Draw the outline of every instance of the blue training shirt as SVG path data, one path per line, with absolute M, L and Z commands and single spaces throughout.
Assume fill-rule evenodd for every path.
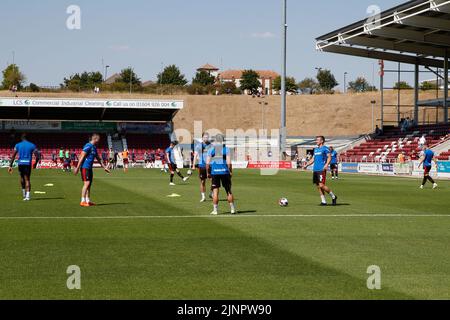
M 338 163 L 338 152 L 337 154 L 336 150 L 332 150 L 334 151 L 331 151 L 331 160 L 330 164 L 334 164 L 333 165 Z
M 17 152 L 19 157 L 18 158 L 18 165 L 31 165 L 32 163 L 32 156 L 35 150 L 36 150 L 36 146 L 32 143 L 26 140 L 16 144 L 15 149 Z
M 206 166 L 206 161 L 208 156 L 208 152 L 211 147 L 211 144 L 206 144 L 202 142 L 202 143 L 196 145 L 195 150 L 195 151 L 199 156 L 199 160 L 198 164 L 199 168 L 205 168 Z
M 432 161 L 434 157 L 434 152 L 432 150 L 428 149 L 424 151 L 424 160 L 423 165 L 424 167 L 428 167 L 432 166 Z
M 171 164 L 175 164 L 176 163 L 175 158 L 174 149 L 172 147 L 168 147 L 165 151 L 166 154 L 169 154 L 169 157 L 168 157 Z
M 321 172 L 325 170 L 325 165 L 328 159 L 328 156 L 330 153 L 329 147 L 323 146 L 314 149 L 314 162 L 313 171 L 316 172 Z
M 86 157 L 83 163 L 82 168 L 87 169 L 92 169 L 94 164 L 95 159 L 98 157 L 97 149 L 96 146 L 91 143 L 87 143 L 83 148 L 83 152 L 87 153 L 86 154 Z
M 208 155 L 211 159 L 210 163 L 211 171 L 211 175 L 226 175 L 230 174 L 226 159 L 230 152 L 228 147 L 224 146 L 220 146 L 216 147 L 212 146 L 208 151 Z

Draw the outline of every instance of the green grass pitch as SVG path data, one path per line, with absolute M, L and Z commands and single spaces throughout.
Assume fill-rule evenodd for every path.
M 343 175 L 341 180 L 328 182 L 339 197 L 341 205 L 336 207 L 318 207 L 320 200 L 312 184 L 310 173 L 285 171 L 273 176 L 261 176 L 258 171 L 236 171 L 233 181 L 240 216 L 229 216 L 227 202 L 220 202 L 221 217 L 210 217 L 211 203 L 200 204 L 197 177 L 173 187 L 168 187 L 168 175 L 157 170 L 135 169 L 126 174 L 118 170 L 109 176 L 97 170 L 93 190 L 93 199 L 99 206 L 88 208 L 79 207 L 81 182 L 79 177 L 58 171 L 35 171 L 32 176 L 33 190 L 47 193 L 33 195 L 33 201 L 26 203 L 21 200 L 17 171 L 11 176 L 4 170 L 0 170 L 0 299 L 442 299 L 450 299 L 450 181 L 439 181 L 439 190 L 419 190 L 419 179 Z M 367 267 L 374 264 L 381 268 L 382 290 L 367 290 Z M 81 290 L 68 290 L 66 269 L 70 264 L 81 267 Z M 290 206 L 282 209 L 277 203 L 280 197 L 288 197 Z M 181 196 L 176 198 L 166 197 L 173 193 Z M 54 187 L 44 187 L 51 182 Z

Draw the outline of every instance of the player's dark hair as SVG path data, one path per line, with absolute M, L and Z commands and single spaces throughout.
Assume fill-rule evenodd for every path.
M 96 136 L 99 136 L 100 138 L 100 134 L 98 133 L 93 133 L 90 135 L 90 139 L 91 139 Z
M 322 139 L 323 143 L 327 142 L 326 141 L 325 137 L 323 136 L 319 136 L 315 137 L 318 138 Z
M 27 140 L 27 132 L 26 134 L 25 132 L 21 134 L 21 140 Z

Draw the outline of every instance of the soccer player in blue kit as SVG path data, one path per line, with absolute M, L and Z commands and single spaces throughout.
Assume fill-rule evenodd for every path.
M 184 177 L 178 168 L 176 163 L 174 149 L 178 143 L 173 141 L 174 142 L 171 142 L 169 147 L 165 150 L 165 155 L 167 163 L 169 168 L 170 174 L 170 186 L 175 186 L 175 184 L 173 180 L 175 173 L 185 182 L 190 178 L 188 177 Z
M 96 133 L 92 134 L 89 142 L 84 146 L 77 166 L 74 172 L 75 175 L 77 175 L 81 168 L 81 177 L 84 184 L 82 189 L 81 196 L 81 201 L 80 205 L 83 207 L 88 207 L 96 205 L 90 199 L 92 183 L 93 183 L 93 166 L 96 159 L 103 169 L 108 173 L 110 173 L 109 168 L 105 166 L 105 165 L 98 154 L 97 150 L 97 146 L 100 141 L 100 135 Z
M 206 164 L 206 169 L 208 173 L 208 177 L 212 177 L 213 203 L 213 208 L 212 215 L 218 215 L 219 195 L 219 190 L 222 186 L 227 194 L 227 199 L 231 210 L 231 214 L 235 214 L 237 213 L 234 201 L 234 197 L 231 189 L 232 185 L 231 179 L 232 177 L 232 167 L 231 156 L 229 148 L 225 146 L 224 141 L 225 139 L 223 135 L 217 134 L 214 145 L 209 149 Z
M 204 133 L 202 136 L 202 142 L 197 144 L 195 147 L 193 163 L 192 164 L 192 169 L 194 170 L 198 168 L 200 183 L 201 198 L 200 202 L 206 202 L 206 182 L 208 178 L 208 173 L 206 169 L 206 164 L 208 152 L 211 147 L 210 138 L 209 133 Z
M 430 172 L 432 168 L 432 162 L 435 161 L 434 157 L 434 153 L 429 147 L 426 143 L 424 147 L 423 155 L 420 162 L 418 166 L 420 168 L 423 164 L 424 174 L 423 181 L 420 187 L 420 189 L 424 189 L 424 187 L 427 181 L 430 181 L 433 185 L 433 189 L 436 189 L 438 186 L 435 182 L 430 176 Z
M 12 175 L 14 162 L 17 155 L 18 155 L 18 170 L 20 174 L 20 182 L 22 187 L 23 201 L 30 201 L 31 197 L 30 195 L 31 189 L 31 183 L 32 161 L 33 155 L 36 148 L 34 144 L 28 141 L 25 132 L 21 137 L 21 142 L 17 144 L 14 149 L 14 152 L 11 159 L 8 171 Z
M 331 155 L 331 157 L 330 168 L 333 181 L 335 178 L 336 180 L 339 179 L 338 166 L 338 154 L 335 149 L 331 146 L 329 148 Z
M 331 162 L 332 157 L 329 148 L 325 144 L 325 136 L 316 136 L 316 142 L 317 146 L 314 150 L 314 154 L 310 161 L 304 166 L 305 169 L 314 163 L 313 170 L 313 182 L 317 187 L 320 194 L 321 200 L 321 206 L 327 206 L 325 195 L 327 192 L 331 197 L 333 206 L 337 205 L 337 196 L 326 185 L 326 179 L 327 169 Z

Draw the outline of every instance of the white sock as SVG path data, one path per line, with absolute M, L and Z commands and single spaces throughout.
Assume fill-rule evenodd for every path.
M 24 189 L 22 189 L 23 196 L 25 199 L 26 194 L 26 190 Z
M 321 199 L 322 203 L 326 203 L 326 199 L 324 195 L 321 195 Z
M 86 198 L 82 197 L 81 200 L 82 203 L 86 202 Z
M 218 211 L 218 205 L 215 204 L 213 205 L 214 211 Z
M 88 203 L 92 202 L 90 200 L 90 198 L 86 197 L 86 202 Z
M 333 192 L 330 192 L 330 195 L 332 199 L 335 199 L 336 197 Z
M 29 199 L 30 197 L 30 193 L 28 190 L 26 193 L 26 198 Z
M 206 198 L 206 194 L 202 192 L 201 195 L 203 200 L 204 199 Z
M 235 210 L 235 204 L 234 203 L 230 203 L 230 208 L 233 210 Z

